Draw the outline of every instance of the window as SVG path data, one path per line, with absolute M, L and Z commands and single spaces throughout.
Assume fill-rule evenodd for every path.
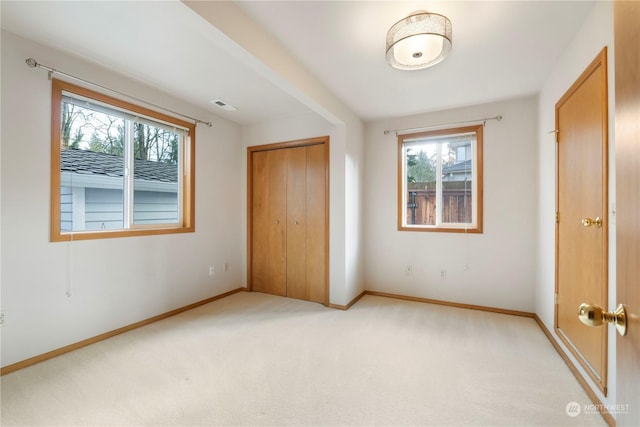
M 186 232 L 194 231 L 194 163 L 195 125 L 190 123 L 77 86 L 55 79 L 52 84 L 51 241 L 58 241 Z
M 398 136 L 399 181 L 398 186 L 398 229 L 414 231 L 467 232 L 482 233 L 482 125 L 474 126 L 403 135 Z

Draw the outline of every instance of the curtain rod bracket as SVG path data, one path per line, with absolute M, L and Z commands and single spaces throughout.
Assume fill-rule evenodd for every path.
M 73 75 L 65 73 L 39 63 L 33 58 L 29 58 L 25 60 L 26 65 L 31 68 L 41 68 L 48 71 L 48 77 L 50 81 L 54 73 L 56 73 L 81 82 L 127 97 L 134 100 L 174 114 L 193 121 L 196 123 L 201 123 L 206 125 L 211 128 L 214 124 L 210 121 L 204 121 L 169 109 L 150 102 L 146 101 L 116 90 L 98 84 Z

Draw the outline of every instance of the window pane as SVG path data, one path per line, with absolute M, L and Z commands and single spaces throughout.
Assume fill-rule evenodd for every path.
M 443 223 L 455 223 L 460 224 L 472 222 L 472 193 L 473 165 L 471 157 L 472 149 L 472 145 L 475 141 L 475 134 L 467 134 L 442 143 L 443 164 L 442 171 L 442 191 L 441 216 Z
M 406 223 L 418 225 L 436 225 L 436 182 L 437 160 L 437 144 L 428 144 L 417 144 L 406 147 L 405 155 L 406 161 L 406 174 L 407 206 Z
M 60 168 L 61 178 L 60 199 L 61 228 L 63 232 L 89 230 L 120 229 L 124 227 L 124 217 L 123 190 L 124 186 L 124 159 L 123 155 L 124 137 L 124 120 L 119 117 L 66 102 L 61 102 L 61 133 Z
M 143 123 L 133 123 L 134 159 L 134 193 L 133 220 L 134 224 L 147 224 L 170 223 L 174 224 L 179 222 L 179 158 L 181 137 L 178 133 L 158 127 L 151 126 Z

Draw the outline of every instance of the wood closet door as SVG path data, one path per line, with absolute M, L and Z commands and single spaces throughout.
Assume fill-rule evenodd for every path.
M 326 148 L 324 144 L 252 152 L 251 227 L 251 286 L 252 290 L 327 304 L 326 275 L 326 263 L 327 259 L 326 240 L 327 225 L 326 216 Z
M 287 176 L 287 226 L 288 232 L 286 248 L 287 258 L 287 296 L 300 299 L 307 299 L 306 273 L 306 221 L 306 154 L 307 147 L 300 147 L 288 149 Z
M 252 189 L 252 246 L 251 267 L 252 275 L 251 280 L 252 290 L 285 296 L 287 291 L 286 280 L 287 276 L 286 257 L 286 168 L 287 158 L 285 150 L 252 152 Z
M 325 148 L 322 144 L 288 149 L 287 178 L 287 296 L 317 302 L 324 303 L 326 297 L 325 254 Z

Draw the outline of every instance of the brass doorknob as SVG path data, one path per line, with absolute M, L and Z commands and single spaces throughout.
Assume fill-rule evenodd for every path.
M 585 227 L 591 227 L 592 225 L 596 225 L 597 227 L 601 227 L 602 225 L 602 220 L 600 217 L 596 217 L 596 220 L 586 217 L 581 220 L 582 225 Z
M 590 327 L 597 327 L 602 325 L 605 323 L 611 323 L 615 325 L 616 329 L 621 336 L 625 336 L 627 331 L 627 314 L 624 305 L 620 304 L 614 312 L 605 312 L 600 306 L 593 304 L 581 304 L 579 308 L 578 315 L 581 322 Z

